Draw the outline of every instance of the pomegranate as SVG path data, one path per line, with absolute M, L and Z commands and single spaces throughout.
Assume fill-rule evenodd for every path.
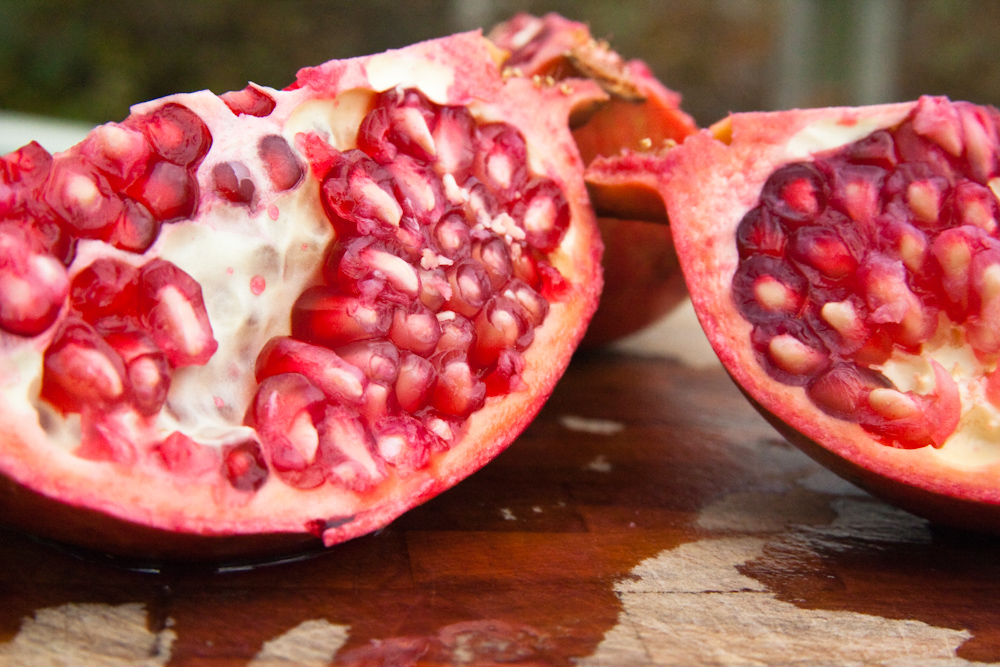
M 0 159 L 0 519 L 9 526 L 88 548 L 150 558 L 228 558 L 333 544 L 373 531 L 475 471 L 506 447 L 533 418 L 561 375 L 593 312 L 601 289 L 601 243 L 582 178 L 583 166 L 567 125 L 570 114 L 606 99 L 596 83 L 578 78 L 551 85 L 500 73 L 494 47 L 478 33 L 466 33 L 381 54 L 305 68 L 284 91 L 251 84 L 240 92 L 180 94 L 137 105 L 125 121 L 98 126 L 80 145 L 52 157 L 34 142 Z
M 673 309 L 687 295 L 663 207 L 655 186 L 635 178 L 646 173 L 645 167 L 633 168 L 634 163 L 657 158 L 698 130 L 694 120 L 680 108 L 681 96 L 662 85 L 642 60 L 625 60 L 604 41 L 595 39 L 586 25 L 552 13 L 539 17 L 521 13 L 492 29 L 488 37 L 510 53 L 505 62 L 506 71 L 535 77 L 540 81 L 557 82 L 565 78 L 586 77 L 600 84 L 611 97 L 607 103 L 573 117 L 573 134 L 588 169 L 588 186 L 605 244 L 604 267 L 604 295 L 582 343 L 588 347 L 603 345 L 649 325 Z
M 966 528 L 1000 531 L 1000 398 L 997 367 L 1000 356 L 1000 272 L 998 131 L 1000 115 L 995 108 L 925 96 L 915 102 L 881 106 L 736 114 L 690 139 L 669 154 L 648 178 L 657 180 L 667 208 L 680 260 L 698 316 L 725 368 L 765 416 L 793 442 L 836 471 L 874 493 L 933 520 Z

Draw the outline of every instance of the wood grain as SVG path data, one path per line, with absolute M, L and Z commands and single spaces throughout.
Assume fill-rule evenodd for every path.
M 0 665 L 286 666 L 291 665 L 762 665 L 825 664 L 959 665 L 1000 660 L 1000 542 L 993 538 L 941 530 L 871 498 L 829 474 L 785 443 L 755 414 L 718 367 L 691 367 L 660 357 L 605 353 L 578 356 L 542 414 L 514 445 L 484 470 L 381 531 L 301 561 L 220 572 L 180 566 L 142 573 L 78 555 L 11 533 L 0 533 Z

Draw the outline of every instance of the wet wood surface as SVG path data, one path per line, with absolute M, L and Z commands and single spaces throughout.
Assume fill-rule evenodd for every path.
M 13 533 L 0 533 L 0 665 L 286 666 L 295 665 L 582 665 L 954 665 L 1000 662 L 1000 539 L 938 529 L 842 483 L 788 445 L 751 408 L 717 365 L 684 364 L 664 356 L 625 351 L 578 356 L 539 418 L 504 454 L 480 472 L 381 531 L 304 560 L 222 572 L 184 566 L 137 573 L 112 563 L 87 560 Z

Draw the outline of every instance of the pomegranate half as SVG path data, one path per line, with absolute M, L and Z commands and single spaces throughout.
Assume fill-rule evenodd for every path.
M 607 99 L 596 83 L 574 79 L 551 85 L 501 72 L 497 49 L 478 33 L 467 33 L 376 55 L 305 68 L 284 91 L 251 84 L 239 92 L 179 94 L 135 106 L 126 120 L 97 127 L 81 144 L 53 157 L 32 143 L 0 160 L 0 518 L 4 524 L 57 540 L 117 554 L 158 558 L 226 558 L 277 553 L 321 543 L 327 546 L 376 530 L 407 510 L 460 481 L 502 451 L 533 418 L 564 370 L 595 308 L 601 289 L 601 243 L 583 181 L 583 164 L 569 131 L 568 116 Z
M 726 369 L 763 414 L 792 441 L 821 462 L 875 494 L 934 521 L 974 529 L 1000 531 L 1000 269 L 998 132 L 1000 115 L 994 108 L 924 96 L 920 101 L 882 106 L 736 114 L 691 138 L 665 158 L 655 176 L 664 198 L 683 271 L 700 321 Z
M 655 322 L 685 299 L 686 291 L 660 197 L 655 189 L 638 182 L 629 167 L 636 159 L 658 157 L 698 130 L 694 120 L 680 108 L 681 96 L 658 81 L 646 63 L 638 59 L 625 60 L 606 43 L 593 37 L 587 25 L 550 13 L 540 17 L 520 13 L 489 31 L 490 40 L 510 53 L 504 61 L 507 69 L 543 82 L 555 83 L 566 78 L 586 77 L 600 84 L 611 99 L 582 118 L 572 118 L 574 139 L 588 168 L 588 187 L 605 245 L 604 264 L 605 286 L 601 302 L 581 345 L 592 347 L 604 345 Z

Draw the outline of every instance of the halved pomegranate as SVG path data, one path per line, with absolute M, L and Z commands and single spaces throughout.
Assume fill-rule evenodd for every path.
M 583 79 L 542 86 L 529 77 L 501 76 L 494 47 L 478 33 L 468 33 L 381 54 L 303 69 L 285 91 L 254 85 L 220 97 L 206 91 L 142 103 L 122 122 L 102 125 L 78 146 L 52 157 L 34 143 L 0 160 L 0 517 L 5 524 L 58 540 L 114 553 L 153 557 L 214 558 L 273 553 L 310 544 L 332 544 L 373 531 L 470 474 L 505 448 L 532 419 L 564 370 L 594 311 L 601 288 L 601 243 L 582 178 L 583 166 L 567 125 L 571 112 L 607 98 L 596 84 Z
M 995 108 L 925 96 L 916 102 L 881 106 L 738 114 L 691 138 L 665 158 L 655 176 L 665 201 L 681 262 L 695 308 L 711 342 L 729 373 L 766 417 L 792 441 L 820 461 L 874 493 L 933 520 L 964 527 L 1000 531 L 1000 398 L 997 368 L 1000 357 L 1000 271 L 998 130 L 1000 115 Z
M 677 306 L 687 295 L 662 203 L 655 188 L 634 177 L 645 169 L 634 170 L 634 163 L 657 158 L 698 130 L 694 120 L 680 108 L 681 96 L 658 81 L 646 63 L 638 59 L 625 60 L 604 41 L 595 39 L 586 25 L 552 13 L 539 17 L 521 13 L 490 30 L 489 38 L 510 53 L 505 62 L 506 72 L 532 77 L 541 83 L 558 84 L 562 79 L 584 77 L 599 83 L 610 96 L 609 102 L 572 118 L 573 134 L 588 169 L 588 186 L 605 244 L 604 267 L 605 286 L 603 296 L 582 344 L 588 348 L 606 344 L 651 324 Z

